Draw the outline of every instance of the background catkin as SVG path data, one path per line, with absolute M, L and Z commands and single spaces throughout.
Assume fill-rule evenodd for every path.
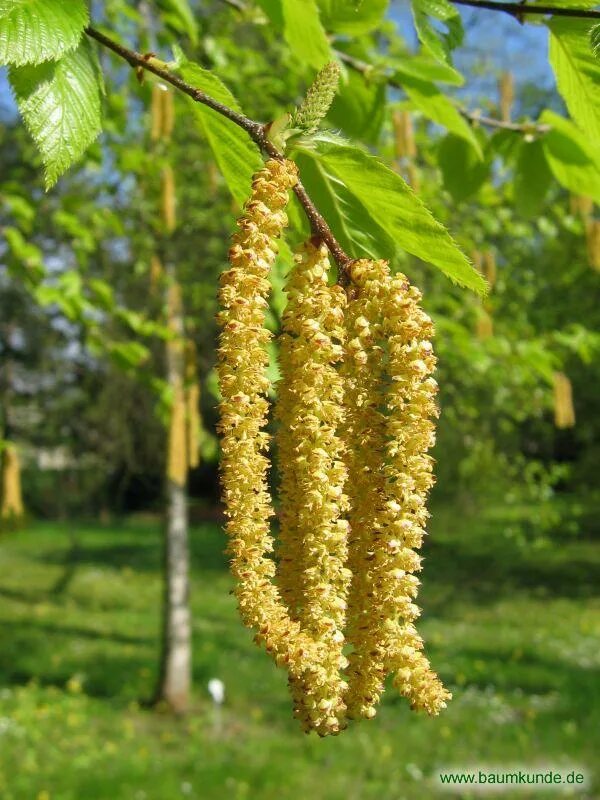
M 1 471 L 2 485 L 0 517 L 4 519 L 17 519 L 23 516 L 24 510 L 21 489 L 20 464 L 17 448 L 11 444 L 5 444 L 2 454 L 2 467 Z
M 423 643 L 412 623 L 420 613 L 413 601 L 419 585 L 414 573 L 420 569 L 420 559 L 415 551 L 421 546 L 427 517 L 426 496 L 433 482 L 432 463 L 427 451 L 434 443 L 434 428 L 430 418 L 436 414 L 434 399 L 437 386 L 431 376 L 435 363 L 430 341 L 434 326 L 420 307 L 420 293 L 401 275 L 391 279 L 386 262 L 356 261 L 352 266 L 352 281 L 356 288 L 348 312 L 348 401 L 356 403 L 347 427 L 347 445 L 350 452 L 349 470 L 358 470 L 360 477 L 352 471 L 350 561 L 353 577 L 350 594 L 348 639 L 354 647 L 349 657 L 347 706 L 349 717 L 373 717 L 388 672 L 395 673 L 394 684 L 410 700 L 412 707 L 437 714 L 449 697 L 421 652 Z
M 187 479 L 188 460 L 186 450 L 186 407 L 185 390 L 182 378 L 183 371 L 181 365 L 184 358 L 184 346 L 179 326 L 179 321 L 183 313 L 181 287 L 176 281 L 172 281 L 168 287 L 167 294 L 167 322 L 171 337 L 166 343 L 172 363 L 178 364 L 171 386 L 173 392 L 168 436 L 167 475 L 168 479 L 179 486 L 184 486 Z
M 572 387 L 571 381 L 565 373 L 561 372 L 554 372 L 554 404 L 555 424 L 558 429 L 565 429 L 574 427 L 576 422 L 573 402 Z
M 276 566 L 269 556 L 273 549 L 270 522 L 273 511 L 267 480 L 269 436 L 265 430 L 269 408 L 266 395 L 270 387 L 266 372 L 268 361 L 266 347 L 271 335 L 264 325 L 269 289 L 269 272 L 276 255 L 276 240 L 287 223 L 285 211 L 289 190 L 298 179 L 294 163 L 271 160 L 254 176 L 251 193 L 229 252 L 230 268 L 221 274 L 219 296 L 222 309 L 218 316 L 220 327 L 218 372 L 221 394 L 219 430 L 221 434 L 221 474 L 232 572 L 236 581 L 235 593 L 243 623 L 257 631 L 256 641 L 263 644 L 279 665 L 287 667 L 292 678 L 301 678 L 305 671 L 319 668 L 316 649 L 310 638 L 300 630 L 299 623 L 291 618 L 273 581 Z
M 283 333 L 280 340 L 281 380 L 277 406 L 281 505 L 279 586 L 293 616 L 316 643 L 319 653 L 319 668 L 315 671 L 308 671 L 298 680 L 290 679 L 296 715 L 306 730 L 313 729 L 322 735 L 339 731 L 344 724 L 344 683 L 339 672 L 347 663 L 342 651 L 349 572 L 345 567 L 348 523 L 344 516 L 347 509 L 347 499 L 344 493 L 346 469 L 343 459 L 343 443 L 337 431 L 344 413 L 343 380 L 336 367 L 343 354 L 345 292 L 338 286 L 328 286 L 329 261 L 326 248 L 309 242 L 300 249 L 286 283 L 288 302 L 283 318 Z
M 200 441 L 202 430 L 202 421 L 200 411 L 200 400 L 201 392 L 197 368 L 197 351 L 193 341 L 188 340 L 185 347 L 185 401 L 186 411 L 187 465 L 189 470 L 195 468 L 200 464 L 199 453 Z

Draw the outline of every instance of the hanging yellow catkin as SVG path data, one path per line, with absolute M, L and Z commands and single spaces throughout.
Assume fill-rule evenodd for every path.
M 426 498 L 433 481 L 432 460 L 427 454 L 434 442 L 434 428 L 431 418 L 437 414 L 434 399 L 438 387 L 431 375 L 436 365 L 430 341 L 434 326 L 420 307 L 420 294 L 401 274 L 391 279 L 386 262 L 355 261 L 350 270 L 355 293 L 348 306 L 348 436 L 351 510 L 350 563 L 353 573 L 348 612 L 348 638 L 353 648 L 349 655 L 347 704 L 350 717 L 373 717 L 388 673 L 394 674 L 394 684 L 416 709 L 423 709 L 432 714 L 438 713 L 450 698 L 422 653 L 423 643 L 413 624 L 420 611 L 413 602 L 419 583 L 414 573 L 420 569 L 420 559 L 415 551 L 421 546 L 427 519 Z M 379 452 L 373 458 L 372 447 Z
M 511 72 L 503 72 L 500 77 L 498 83 L 500 102 L 500 115 L 502 120 L 506 122 L 510 122 L 511 118 L 512 107 L 515 95 L 514 88 L 514 79 Z
M 160 260 L 157 255 L 152 255 L 150 260 L 149 279 L 151 293 L 156 292 L 164 276 L 164 271 Z
M 24 512 L 24 508 L 21 489 L 21 476 L 20 463 L 16 447 L 12 444 L 8 443 L 4 447 L 2 455 L 2 499 L 0 516 L 4 519 L 17 519 L 23 516 Z
M 181 336 L 179 321 L 183 313 L 181 291 L 179 284 L 173 281 L 168 288 L 167 295 L 167 321 L 172 338 L 167 341 L 170 361 L 173 365 L 173 375 L 170 382 L 173 393 L 168 439 L 167 472 L 168 479 L 179 486 L 184 486 L 187 479 L 188 460 L 187 454 L 186 417 L 186 403 L 184 386 L 181 377 L 183 372 L 184 346 Z
M 162 171 L 162 216 L 166 233 L 171 233 L 175 230 L 176 224 L 176 206 L 175 183 L 174 173 L 171 165 L 166 165 Z
M 572 388 L 571 382 L 565 373 L 561 372 L 554 372 L 554 402 L 555 424 L 557 428 L 562 429 L 571 428 L 575 426 L 575 412 L 573 403 Z
M 589 265 L 596 271 L 600 271 L 600 219 L 589 219 L 586 224 L 586 241 Z
M 151 97 L 151 141 L 156 142 L 162 137 L 163 127 L 163 101 L 162 97 L 165 92 L 155 82 L 152 86 Z
M 486 250 L 483 254 L 483 274 L 487 281 L 490 290 L 495 286 L 497 279 L 497 267 L 495 254 L 493 250 Z
M 193 341 L 188 341 L 185 350 L 185 401 L 186 409 L 187 459 L 188 469 L 194 469 L 200 464 L 199 450 L 202 427 L 202 422 L 200 412 L 200 385 L 197 370 L 197 353 Z
M 392 120 L 394 129 L 396 157 L 400 160 L 406 158 L 414 158 L 417 154 L 412 117 L 409 111 L 403 110 L 396 110 L 393 114 Z
M 486 340 L 493 336 L 493 320 L 491 315 L 485 307 L 482 307 L 478 312 L 476 323 L 476 329 L 477 337 L 481 340 Z
M 288 201 L 288 191 L 297 182 L 297 169 L 291 161 L 269 160 L 261 171 L 254 176 L 251 193 L 229 252 L 230 268 L 221 274 L 219 296 L 221 307 L 218 317 L 220 327 L 218 372 L 221 395 L 219 431 L 221 435 L 221 476 L 232 570 L 240 615 L 245 625 L 257 631 L 255 638 L 275 659 L 278 665 L 287 667 L 291 680 L 301 680 L 306 673 L 319 670 L 319 655 L 312 639 L 300 630 L 299 623 L 291 618 L 274 582 L 275 565 L 269 554 L 274 550 L 269 524 L 273 509 L 267 480 L 269 435 L 266 431 L 269 407 L 267 396 L 270 386 L 267 375 L 268 357 L 266 347 L 271 335 L 265 327 L 265 315 L 270 288 L 269 273 L 276 255 L 276 240 L 287 223 L 285 208 Z
M 343 380 L 336 366 L 343 356 L 345 293 L 341 287 L 328 285 L 329 262 L 326 247 L 309 242 L 300 249 L 286 283 L 288 303 L 283 316 L 283 333 L 280 340 L 281 383 L 277 414 L 279 425 L 278 436 L 282 510 L 280 532 L 281 544 L 278 583 L 292 615 L 315 642 L 319 653 L 319 668 L 290 681 L 296 716 L 306 730 L 315 730 L 321 735 L 339 732 L 345 725 L 344 682 L 339 672 L 348 664 L 343 654 L 346 599 L 350 574 L 346 567 L 348 523 L 344 516 L 348 506 L 345 494 L 346 468 L 343 459 L 344 444 L 337 431 L 344 414 Z
M 594 202 L 592 198 L 571 194 L 569 197 L 569 205 L 571 214 L 580 216 L 585 221 L 590 217 L 594 209 Z
M 174 100 L 173 93 L 170 89 L 162 92 L 162 121 L 161 136 L 164 140 L 168 140 L 171 138 L 174 126 L 175 117 L 174 112 Z

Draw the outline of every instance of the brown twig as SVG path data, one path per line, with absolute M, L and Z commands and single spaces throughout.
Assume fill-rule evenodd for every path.
M 203 104 L 225 117 L 244 130 L 261 150 L 272 158 L 283 160 L 285 156 L 268 140 L 264 124 L 253 120 L 221 103 L 187 82 L 171 71 L 166 64 L 153 56 L 139 53 L 124 46 L 92 27 L 88 27 L 85 32 L 90 37 L 123 59 L 133 68 L 150 72 L 199 103 Z M 345 252 L 337 240 L 326 222 L 310 198 L 300 180 L 294 188 L 294 192 L 303 208 L 310 223 L 314 235 L 319 236 L 326 245 L 335 259 L 342 273 L 346 272 L 348 265 L 352 259 Z
M 542 134 L 548 132 L 550 126 L 529 122 L 522 123 L 505 121 L 484 115 L 476 111 L 471 111 L 458 107 L 460 114 L 475 124 L 480 124 L 488 127 L 512 131 L 527 134 Z M 336 57 L 352 69 L 364 75 L 377 75 L 377 68 L 369 63 L 342 51 L 334 50 Z M 402 83 L 395 78 L 391 73 L 380 73 L 388 85 L 401 90 L 403 89 Z
M 600 11 L 593 9 L 574 8 L 548 5 L 529 5 L 525 3 L 497 2 L 494 0 L 450 0 L 454 4 L 502 12 L 508 14 L 521 22 L 523 16 L 528 14 L 537 15 L 548 15 L 579 18 L 600 19 Z

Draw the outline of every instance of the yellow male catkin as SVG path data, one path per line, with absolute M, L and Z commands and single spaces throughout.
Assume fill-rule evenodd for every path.
M 275 562 L 269 557 L 274 547 L 269 525 L 273 509 L 267 481 L 269 436 L 266 430 L 269 406 L 266 396 L 270 386 L 267 374 L 268 357 L 266 347 L 271 335 L 264 324 L 270 286 L 269 273 L 276 254 L 276 239 L 288 222 L 285 212 L 289 190 L 297 180 L 296 166 L 290 161 L 271 160 L 254 176 L 251 193 L 229 252 L 230 267 L 221 275 L 219 296 L 221 308 L 218 318 L 220 327 L 218 372 L 221 394 L 219 431 L 221 435 L 221 476 L 229 542 L 228 548 L 240 614 L 245 625 L 256 630 L 256 642 L 263 644 L 279 665 L 286 666 L 292 679 L 301 679 L 306 672 L 319 669 L 316 647 L 310 638 L 300 630 L 299 622 L 291 619 L 274 582 Z
M 600 271 L 600 219 L 589 219 L 586 224 L 586 240 L 589 264 L 595 271 Z
M 397 159 L 410 158 L 414 158 L 417 154 L 412 117 L 409 111 L 403 110 L 396 110 L 393 115 L 392 119 L 394 128 L 396 157 Z
M 199 450 L 202 427 L 202 422 L 200 412 L 200 385 L 197 370 L 197 355 L 196 348 L 193 342 L 188 340 L 185 349 L 185 403 L 186 407 L 187 459 L 187 465 L 189 469 L 195 469 L 199 464 Z
M 571 382 L 566 374 L 562 372 L 554 372 L 554 402 L 555 424 L 558 429 L 565 429 L 574 427 L 576 422 L 573 401 Z
M 24 512 L 24 508 L 21 489 L 21 478 L 20 463 L 17 448 L 11 444 L 5 444 L 2 455 L 2 468 L 1 472 L 2 484 L 0 515 L 1 519 L 17 519 L 23 516 Z
M 152 84 L 151 103 L 151 139 L 153 143 L 157 141 L 162 137 L 163 123 L 163 105 L 162 96 L 164 92 L 157 84 Z
M 348 522 L 343 518 L 348 504 L 344 492 L 346 469 L 343 460 L 343 443 L 337 431 L 344 413 L 343 381 L 336 366 L 343 355 L 345 293 L 340 286 L 328 286 L 329 262 L 326 247 L 309 242 L 301 248 L 286 283 L 288 302 L 283 318 L 283 333 L 280 340 L 280 356 L 282 376 L 277 415 L 280 422 L 278 436 L 282 512 L 281 517 L 279 586 L 292 615 L 315 642 L 319 653 L 319 670 L 306 672 L 299 680 L 290 680 L 296 715 L 306 730 L 313 729 L 322 735 L 338 732 L 344 725 L 344 683 L 339 672 L 347 663 L 343 653 L 346 598 L 350 574 L 346 568 Z
M 186 451 L 186 405 L 184 385 L 181 377 L 183 373 L 182 364 L 184 357 L 184 345 L 181 338 L 179 323 L 183 312 L 181 290 L 180 285 L 174 281 L 168 286 L 167 297 L 167 317 L 168 327 L 172 335 L 171 339 L 167 341 L 168 355 L 169 360 L 173 366 L 173 375 L 170 382 L 173 393 L 168 436 L 167 465 L 167 478 L 178 486 L 184 486 L 187 479 L 188 461 Z
M 420 307 L 420 294 L 401 274 L 391 279 L 386 262 L 357 261 L 352 265 L 351 275 L 355 290 L 349 305 L 347 355 L 349 415 L 348 434 L 351 509 L 350 566 L 353 572 L 348 611 L 348 638 L 353 647 L 349 656 L 347 706 L 350 717 L 373 717 L 388 673 L 394 673 L 394 684 L 415 708 L 438 714 L 449 697 L 422 652 L 423 643 L 412 623 L 420 613 L 414 601 L 419 583 L 414 573 L 420 569 L 420 559 L 415 551 L 421 546 L 427 517 L 426 496 L 433 482 L 432 461 L 426 452 L 434 443 L 434 429 L 431 417 L 437 415 L 434 399 L 437 385 L 431 376 L 435 363 L 430 341 L 434 326 Z
M 503 72 L 500 77 L 498 83 L 500 99 L 500 115 L 502 120 L 510 123 L 512 107 L 514 100 L 514 81 L 512 73 L 508 72 Z
M 483 252 L 483 273 L 488 283 L 490 290 L 493 288 L 497 280 L 497 266 L 495 252 L 490 249 Z
M 176 206 L 175 183 L 174 173 L 171 166 L 168 165 L 163 168 L 162 175 L 162 215 L 166 233 L 172 233 L 176 226 Z

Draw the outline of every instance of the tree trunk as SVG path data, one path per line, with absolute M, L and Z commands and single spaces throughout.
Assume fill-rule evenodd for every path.
M 188 709 L 191 684 L 191 621 L 189 603 L 189 568 L 187 498 L 185 487 L 169 479 L 167 483 L 167 514 L 164 543 L 164 573 L 163 642 L 160 685 L 158 691 L 158 699 L 167 704 L 175 713 L 185 713 Z

